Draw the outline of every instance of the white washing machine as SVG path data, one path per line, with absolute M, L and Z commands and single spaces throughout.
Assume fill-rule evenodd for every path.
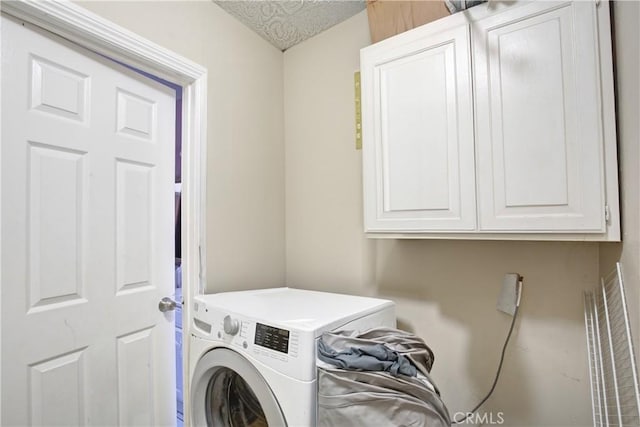
M 191 342 L 190 370 L 191 380 L 191 425 L 196 426 L 245 426 L 249 427 L 272 426 L 308 427 L 316 425 L 316 341 L 323 332 L 343 329 L 360 331 L 380 326 L 395 327 L 396 321 L 394 304 L 387 300 L 285 288 L 222 293 L 195 297 Z

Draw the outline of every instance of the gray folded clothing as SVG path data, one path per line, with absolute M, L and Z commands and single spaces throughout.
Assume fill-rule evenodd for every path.
M 407 358 L 381 344 L 364 345 L 360 347 L 351 347 L 345 351 L 336 351 L 320 339 L 318 343 L 318 358 L 325 362 L 343 369 L 374 371 L 386 371 L 395 376 L 401 374 L 411 376 L 416 376 L 417 370 Z
M 424 375 L 428 376 L 434 361 L 434 354 L 421 338 L 408 332 L 391 328 L 380 327 L 365 331 L 361 333 L 354 331 L 340 331 L 328 333 L 324 333 L 319 341 L 327 345 L 337 352 L 342 352 L 347 351 L 352 348 L 362 348 L 377 344 L 382 344 L 388 348 L 409 359 L 414 366 Z

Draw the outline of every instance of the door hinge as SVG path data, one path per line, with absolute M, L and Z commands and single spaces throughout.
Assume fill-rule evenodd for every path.
M 201 281 L 203 275 L 202 274 L 203 269 L 202 260 L 202 247 L 200 246 L 198 246 L 198 269 L 199 269 L 198 273 L 199 281 Z
M 361 72 L 357 70 L 354 74 L 355 103 L 355 126 L 356 128 L 355 145 L 356 150 L 362 150 L 362 124 L 361 101 Z
M 608 205 L 605 205 L 604 211 L 605 221 L 608 225 L 610 222 L 610 210 Z
M 197 284 L 198 282 L 198 287 L 197 292 L 200 293 L 204 293 L 206 287 L 204 281 L 204 270 L 203 261 L 202 246 L 198 245 L 198 279 Z

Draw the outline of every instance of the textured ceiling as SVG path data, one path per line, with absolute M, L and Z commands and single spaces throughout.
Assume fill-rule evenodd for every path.
M 281 1 L 259 0 L 212 0 L 219 6 L 242 22 L 276 47 L 283 51 L 325 30 L 365 9 L 366 5 L 365 0 L 289 0 Z

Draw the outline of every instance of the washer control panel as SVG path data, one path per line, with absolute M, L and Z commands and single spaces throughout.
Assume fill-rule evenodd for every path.
M 289 347 L 290 331 L 285 329 L 278 328 L 260 323 L 256 323 L 256 326 L 254 338 L 254 344 L 282 353 L 287 354 Z
M 301 375 L 300 380 L 311 380 L 315 377 L 314 373 L 315 359 L 315 341 L 312 333 L 306 334 L 296 330 L 292 330 L 263 320 L 259 321 L 238 314 L 207 309 L 203 304 L 196 304 L 194 308 L 193 325 L 199 334 L 215 342 L 223 343 L 236 351 L 247 355 L 284 373 L 292 374 L 297 377 Z M 305 348 L 304 357 L 300 358 L 300 348 Z M 306 366 L 301 370 L 299 366 Z

